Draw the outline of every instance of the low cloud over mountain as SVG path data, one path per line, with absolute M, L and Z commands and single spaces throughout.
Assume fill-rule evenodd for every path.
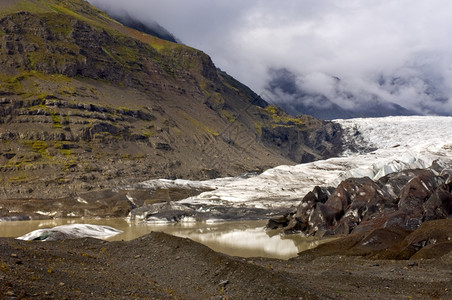
M 97 5 L 97 7 L 103 10 L 114 19 L 127 26 L 146 33 L 168 41 L 178 43 L 179 41 L 174 35 L 161 25 L 157 22 L 150 18 L 141 19 L 134 14 L 132 15 L 130 14 L 128 9 L 121 8 L 121 7 L 111 3 L 104 1 L 89 1 Z
M 394 115 L 412 115 L 420 113 L 405 108 L 394 103 L 386 101 L 377 94 L 364 90 L 356 90 L 347 86 L 340 78 L 331 76 L 321 73 L 315 73 L 307 75 L 297 75 L 284 68 L 282 69 L 270 69 L 269 71 L 271 78 L 268 83 L 264 96 L 270 99 L 277 99 L 278 104 L 283 107 L 286 111 L 293 115 L 308 114 L 318 118 L 325 119 L 364 117 L 378 117 Z
M 117 0 L 89 0 L 95 5 L 124 10 L 140 21 L 152 20 L 162 25 L 185 43 L 208 53 L 219 67 L 248 85 L 258 93 L 267 93 L 273 102 L 286 105 L 290 97 L 292 105 L 299 106 L 295 101 L 301 100 L 315 107 L 340 108 L 346 111 L 358 111 L 373 115 L 371 103 L 377 102 L 377 107 L 387 108 L 390 113 L 444 114 L 449 116 L 452 112 L 452 49 L 450 17 L 452 2 L 444 0 L 420 1 L 371 1 L 361 2 L 352 0 L 338 1 L 266 1 L 251 0 L 243 1 L 234 0 L 226 2 L 202 0 L 185 1 L 179 0 L 169 1 L 157 0 L 153 1 L 133 0 L 125 2 Z M 284 92 L 285 87 L 274 86 L 282 80 L 277 70 L 287 70 L 293 74 L 298 96 Z

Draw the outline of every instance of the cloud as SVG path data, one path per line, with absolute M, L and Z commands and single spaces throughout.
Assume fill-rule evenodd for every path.
M 131 0 L 127 1 L 111 0 L 89 0 L 94 4 L 104 9 L 108 6 L 120 10 L 125 10 L 142 21 L 153 20 L 166 28 L 184 43 L 202 50 L 211 56 L 216 65 L 252 88 L 258 93 L 268 90 L 268 85 L 273 75 L 271 70 L 287 68 L 295 75 L 298 88 L 327 97 L 336 104 L 346 107 L 377 98 L 398 104 L 421 113 L 452 113 L 452 55 L 452 45 L 450 19 L 452 2 L 444 0 L 418 1 L 405 0 L 385 1 L 332 0 L 280 1 L 273 0 L 223 1 L 201 0 Z M 340 78 L 339 84 L 332 78 Z M 275 102 L 281 100 L 275 94 Z M 349 92 L 356 96 L 348 97 Z

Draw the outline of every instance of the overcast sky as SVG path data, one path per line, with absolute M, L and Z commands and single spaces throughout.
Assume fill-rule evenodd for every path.
M 309 92 L 324 94 L 340 105 L 353 106 L 345 97 L 339 97 L 333 76 L 341 79 L 341 89 L 355 94 L 374 95 L 423 113 L 436 112 L 452 112 L 452 77 L 452 1 L 444 0 L 253 0 L 88 0 L 102 9 L 108 6 L 123 10 L 143 21 L 154 20 L 167 29 L 184 43 L 201 50 L 210 55 L 217 66 L 249 86 L 257 93 L 264 92 L 273 69 L 285 68 L 296 74 L 300 87 Z

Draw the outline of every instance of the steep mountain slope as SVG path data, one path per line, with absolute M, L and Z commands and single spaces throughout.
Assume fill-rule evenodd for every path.
M 304 162 L 335 155 L 340 151 L 340 127 L 308 117 L 292 118 L 276 107 L 270 106 L 247 87 L 217 69 L 207 55 L 187 46 L 171 43 L 124 26 L 82 0 L 26 0 L 0 1 L 0 174 L 2 183 L 0 198 L 40 198 L 75 196 L 79 193 L 157 177 L 198 179 L 239 174 L 250 171 L 260 171 L 276 165 Z

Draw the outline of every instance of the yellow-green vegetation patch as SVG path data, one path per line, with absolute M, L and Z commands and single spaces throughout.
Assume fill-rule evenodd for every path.
M 77 162 L 73 159 L 67 159 L 64 164 L 64 169 L 67 173 L 69 170 L 69 169 L 77 166 Z
M 149 45 L 150 46 L 155 50 L 159 52 L 162 52 L 167 51 L 173 48 L 178 46 L 178 44 L 169 41 L 163 40 L 158 38 L 142 32 L 128 27 L 124 27 L 125 31 L 127 35 Z
M 166 48 L 161 52 L 164 54 L 172 58 L 176 62 L 178 66 L 184 69 L 190 69 L 195 67 L 199 67 L 201 64 L 198 57 L 197 56 L 193 51 L 193 50 L 185 46 L 178 44 L 175 46 L 170 48 Z
M 35 70 L 31 70 L 29 71 L 25 71 L 20 74 L 20 76 L 26 79 L 32 79 L 36 81 L 38 83 L 42 81 L 49 83 L 63 84 L 67 84 L 72 82 L 71 78 L 65 75 L 61 74 L 50 74 L 44 73 L 40 71 Z
M 28 181 L 28 179 L 26 175 L 20 174 L 22 175 L 18 175 L 10 177 L 9 180 L 10 182 L 21 183 L 19 182 L 24 182 Z
M 73 28 L 70 23 L 67 22 L 67 20 L 62 20 L 62 19 L 61 15 L 53 14 L 47 14 L 46 17 L 46 22 L 49 26 L 50 29 L 54 34 L 59 35 L 68 36 L 73 30 Z
M 150 39 L 149 45 L 156 50 L 160 52 L 166 50 L 170 49 L 172 45 L 171 46 L 170 42 L 160 39 L 154 38 L 156 39 Z
M 236 121 L 236 117 L 231 111 L 224 109 L 222 111 L 221 109 L 221 114 L 227 118 L 229 122 L 233 123 L 234 122 Z
M 289 116 L 276 106 L 270 105 L 265 108 L 264 111 L 268 113 L 272 119 L 275 124 L 271 125 L 274 127 L 282 126 L 284 127 L 288 127 L 293 126 L 302 127 L 305 125 L 303 121 L 299 118 Z
M 277 107 L 273 106 L 274 105 L 270 105 L 266 107 L 265 110 L 266 111 L 271 114 L 277 114 L 278 112 L 278 111 Z
M 206 80 L 202 80 L 199 82 L 199 86 L 202 92 L 206 94 L 208 94 L 207 88 L 207 84 Z
M 29 160 L 25 160 L 25 161 L 14 158 L 14 159 L 9 160 L 7 164 L 4 166 L 11 167 L 19 167 L 24 164 L 32 162 Z
M 63 141 L 54 141 L 52 142 L 54 147 L 58 149 L 58 148 L 62 149 L 67 142 Z
M 62 83 L 70 83 L 72 82 L 71 78 L 65 75 L 61 74 L 53 74 L 47 75 L 49 74 L 40 73 L 43 79 L 46 79 L 53 82 Z
M 221 94 L 222 93 L 216 92 L 215 91 L 214 96 L 215 104 L 219 105 L 223 105 L 225 101 Z
M 65 52 L 54 52 L 51 56 L 44 46 L 42 39 L 34 42 L 39 46 L 37 51 L 31 52 L 28 54 L 28 58 L 32 67 L 35 67 L 39 64 L 43 63 L 47 63 L 50 65 L 56 64 L 63 65 L 69 62 L 79 62 L 83 59 L 81 55 L 75 55 L 69 53 L 77 53 L 79 48 L 75 44 L 64 41 L 54 41 L 53 43 L 57 48 L 66 49 Z
M 61 128 L 61 116 L 57 113 L 51 112 L 51 117 L 55 128 Z
M 46 110 L 47 108 L 44 103 L 45 101 L 46 94 L 39 94 L 38 96 L 37 94 L 37 99 L 41 100 L 41 102 L 39 104 L 30 106 L 28 109 L 30 112 L 35 111 L 39 109 L 43 109 Z
M 59 149 L 59 152 L 64 155 L 64 156 L 69 157 L 73 154 L 71 149 Z
M 60 74 L 47 74 L 40 71 L 34 70 L 30 70 L 28 71 L 24 71 L 22 72 L 18 75 L 11 78 L 16 78 L 20 80 L 30 79 L 41 80 L 50 82 L 65 83 L 70 83 L 71 79 L 68 77 L 64 75 Z
M 143 133 L 144 136 L 148 138 L 156 135 L 156 132 L 154 128 L 148 128 L 150 129 L 146 129 Z
M 123 61 L 136 61 L 138 58 L 139 53 L 132 47 L 128 47 L 125 43 L 127 41 L 123 41 L 116 47 L 115 51 L 117 51 L 118 55 L 120 55 Z
M 181 113 L 184 117 L 185 118 L 197 127 L 202 130 L 214 136 L 219 136 L 219 133 L 213 129 L 199 121 L 195 119 L 186 113 L 185 112 L 181 112 Z
M 54 4 L 55 5 L 51 5 L 52 10 L 56 11 L 57 12 L 72 16 L 76 18 L 81 19 L 84 21 L 91 21 L 85 17 L 83 17 L 79 14 L 74 11 L 63 6 Z
M 100 28 L 98 27 L 103 27 L 103 23 L 98 20 L 103 18 L 99 18 L 105 13 L 99 10 L 95 10 L 99 13 L 97 15 L 93 15 L 93 18 L 89 18 L 77 12 L 73 9 L 70 9 L 62 5 L 53 4 L 55 5 L 51 5 L 51 8 L 57 12 L 60 13 L 64 14 L 69 15 L 81 21 L 87 22 L 91 25 Z M 88 10 L 83 11 L 88 13 Z M 67 1 L 65 4 L 68 5 Z
M 117 108 L 117 112 L 118 111 L 122 113 L 126 113 L 131 111 L 131 109 L 129 107 L 121 106 Z
M 0 269 L 2 272 L 6 272 L 8 269 L 7 265 L 2 261 L 0 261 Z
M 224 105 L 225 101 L 221 93 L 213 91 L 208 87 L 210 86 L 208 81 L 203 78 L 201 78 L 199 82 L 199 86 L 201 90 L 208 98 L 208 102 L 213 106 L 217 108 L 221 108 Z
M 99 93 L 98 89 L 97 89 L 94 87 L 90 87 L 89 91 L 93 94 L 91 95 L 97 96 Z
M 66 76 L 62 75 L 51 75 L 36 71 L 25 71 L 15 76 L 8 76 L 4 74 L 0 74 L 0 89 L 4 91 L 13 93 L 22 96 L 23 99 L 32 97 L 36 99 L 47 99 L 55 96 L 44 90 L 48 90 L 48 88 L 42 88 L 44 82 L 44 86 L 50 84 L 55 85 L 66 86 L 70 83 L 70 79 Z
M 198 50 L 183 45 L 171 43 L 169 47 L 165 47 L 158 50 L 162 55 L 154 57 L 155 61 L 159 64 L 159 66 L 169 74 L 174 74 L 176 70 L 192 71 L 192 75 L 201 74 L 203 66 L 208 56 Z M 198 76 L 200 81 L 204 80 L 203 76 Z M 200 86 L 202 90 L 204 90 L 202 82 Z
M 56 149 L 63 155 L 68 158 L 69 157 L 71 157 L 73 153 L 71 149 L 66 147 L 65 145 L 69 145 L 70 143 L 71 142 L 63 141 L 53 141 L 53 145 L 55 149 Z M 66 164 L 68 163 L 67 161 Z
M 121 64 L 123 63 L 117 59 L 107 48 L 104 44 L 101 48 L 105 54 L 106 54 L 112 59 L 118 63 Z
M 29 141 L 25 141 L 25 144 L 35 152 L 36 152 L 42 155 L 43 156 L 48 156 L 48 151 L 46 150 L 50 147 L 49 146 L 46 141 L 37 141 L 27 140 Z
M 1 79 L 0 88 L 1 90 L 17 94 L 23 94 L 24 92 L 24 88 L 22 84 L 22 80 L 25 78 L 22 76 L 7 76 L 3 74 L 0 74 L 0 81 Z
M 144 57 L 148 57 L 153 55 L 154 51 L 150 46 L 146 49 L 138 49 L 134 44 L 134 42 L 131 38 L 117 35 L 116 38 L 118 42 L 111 44 L 103 44 L 101 47 L 102 51 L 114 62 L 131 71 L 141 71 L 142 62 L 144 59 Z M 106 62 L 96 62 L 96 67 L 102 67 Z
M 260 135 L 262 135 L 262 128 L 263 126 L 261 122 L 256 121 L 255 123 L 254 121 L 254 125 L 255 129 L 259 134 Z

